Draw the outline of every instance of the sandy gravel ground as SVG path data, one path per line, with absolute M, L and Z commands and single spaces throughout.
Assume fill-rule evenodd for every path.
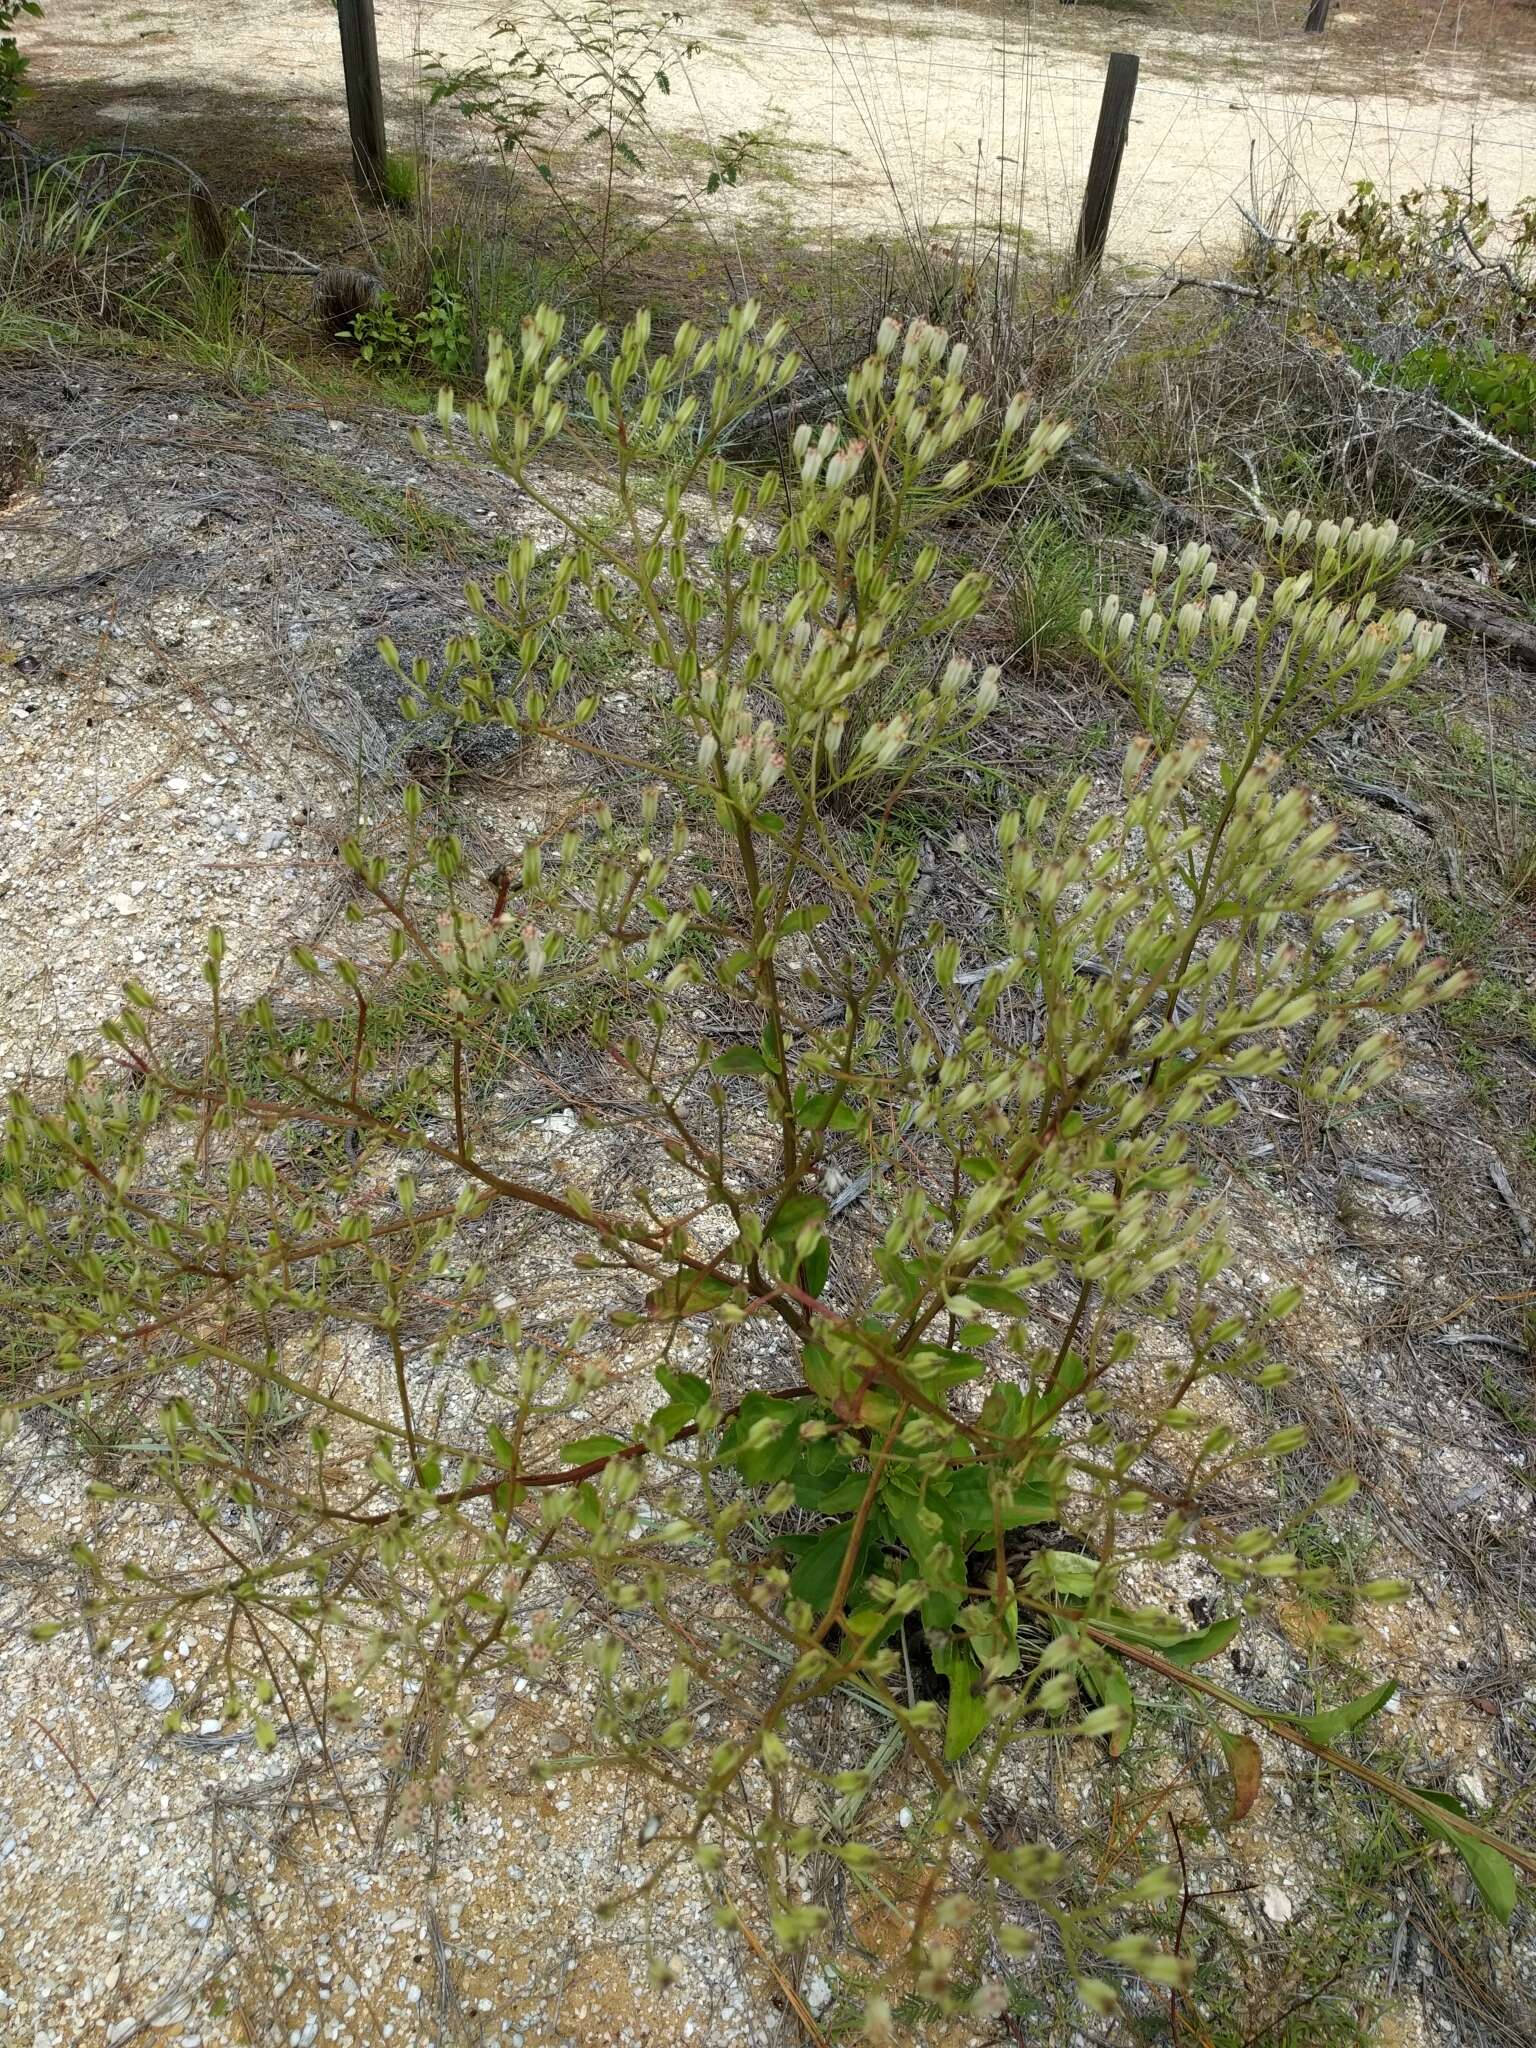
M 625 1785 L 535 1785 L 527 1761 L 571 1749 L 589 1725 L 579 1677 L 498 1688 L 481 1703 L 498 1731 L 472 1800 L 421 1815 L 377 1726 L 339 1743 L 285 1737 L 268 1757 L 221 1721 L 217 1630 L 189 1613 L 163 1677 L 146 1678 L 141 1646 L 122 1635 L 92 1656 L 75 1629 L 44 1647 L 29 1640 L 36 1621 L 69 1618 L 79 1595 L 69 1542 L 128 1546 L 153 1569 L 175 1569 L 186 1533 L 149 1497 L 103 1510 L 66 1435 L 26 1428 L 0 1451 L 0 2034 L 4 2048 L 116 2048 L 141 2039 L 192 2048 L 378 2048 L 378 2044 L 757 2048 L 778 2024 L 767 1987 L 711 1929 L 713 1902 L 695 1881 L 667 1884 L 644 1915 L 604 1928 L 592 1909 L 641 1873 L 633 1859 L 645 1813 Z M 414 729 L 388 719 L 398 691 L 373 650 L 382 629 L 429 654 L 462 614 L 462 565 L 382 542 L 356 515 L 425 488 L 466 552 L 512 528 L 539 530 L 504 478 L 430 474 L 397 415 L 339 421 L 299 402 L 235 408 L 180 373 L 39 364 L 18 369 L 6 395 L 25 415 L 43 471 L 0 510 L 0 1082 L 48 1088 L 71 1046 L 89 1044 L 128 973 L 151 982 L 173 1016 L 204 1014 L 200 964 L 208 924 L 225 926 L 239 995 L 300 990 L 287 950 L 297 938 L 323 945 L 347 894 L 338 838 L 382 806 Z M 518 829 L 519 802 L 487 781 L 470 842 L 494 865 Z M 564 1145 L 573 1117 L 522 1118 L 521 1160 Z M 664 2000 L 647 1991 L 655 1957 L 677 1958 L 679 1978 Z M 188 1716 L 182 1734 L 162 1725 L 173 1703 Z

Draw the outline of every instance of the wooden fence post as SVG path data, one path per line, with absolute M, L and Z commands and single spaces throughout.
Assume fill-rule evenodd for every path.
M 337 0 L 354 175 L 365 195 L 376 200 L 385 197 L 387 147 L 373 0 Z
M 1311 0 L 1305 24 L 1305 32 L 1321 34 L 1325 29 L 1330 12 L 1331 0 Z
M 1079 265 L 1091 271 L 1099 265 L 1105 246 L 1139 73 L 1139 58 L 1134 54 L 1118 52 L 1110 56 L 1077 236 L 1077 256 Z

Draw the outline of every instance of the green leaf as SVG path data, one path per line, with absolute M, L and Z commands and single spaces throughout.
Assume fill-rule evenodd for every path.
M 988 1725 L 989 1715 L 984 1697 L 978 1695 L 975 1684 L 976 1668 L 967 1657 L 953 1660 L 949 1676 L 949 1693 L 944 1752 L 946 1761 L 956 1761 L 971 1747 Z
M 791 1591 L 797 1597 L 805 1600 L 819 1616 L 825 1613 L 832 1600 L 852 1535 L 853 1526 L 850 1520 L 834 1525 L 816 1537 L 791 1575 Z M 866 1571 L 873 1540 L 871 1531 L 866 1525 L 844 1602 L 846 1609 L 852 1611 Z
M 1017 1482 L 1010 1490 L 1003 1509 L 1003 1525 L 1006 1529 L 1052 1522 L 1056 1515 L 1056 1504 L 1050 1489 L 1038 1481 Z
M 840 1102 L 833 1091 L 810 1093 L 802 1088 L 795 1101 L 795 1115 L 805 1129 L 829 1128 L 835 1132 L 849 1132 L 859 1130 L 862 1121 L 857 1110 L 845 1100 Z
M 1330 1744 L 1338 1737 L 1350 1732 L 1383 1708 L 1397 1690 L 1396 1681 L 1389 1680 L 1371 1692 L 1330 1710 L 1310 1716 L 1285 1715 L 1287 1721 L 1321 1743 Z
M 944 1391 L 980 1376 L 986 1369 L 986 1361 L 974 1354 L 936 1345 L 924 1345 L 913 1351 L 909 1360 L 910 1378 L 926 1393 Z
M 645 1297 L 647 1310 L 652 1317 L 661 1320 L 675 1320 L 701 1313 L 730 1298 L 734 1291 L 732 1283 L 721 1275 L 684 1269 L 673 1274 Z
M 850 1369 L 837 1363 L 823 1346 L 808 1341 L 802 1350 L 802 1371 L 806 1384 L 826 1402 L 835 1403 L 853 1384 L 853 1376 Z
M 719 1076 L 765 1074 L 774 1071 L 760 1049 L 754 1046 L 738 1046 L 730 1049 L 716 1057 L 711 1063 L 711 1071 Z
M 939 1489 L 930 1485 L 922 1502 L 888 1485 L 882 1497 L 883 1508 L 931 1592 L 921 1608 L 927 1627 L 950 1627 L 955 1621 L 965 1596 L 967 1543 L 963 1524 Z M 936 1531 L 925 1526 L 924 1510 L 941 1524 Z
M 916 1304 L 923 1291 L 923 1279 L 921 1271 L 913 1261 L 905 1259 L 881 1247 L 876 1249 L 874 1255 L 877 1268 L 885 1285 L 892 1289 L 898 1297 L 900 1313 L 906 1313 Z
M 819 1195 L 800 1193 L 788 1196 L 773 1212 L 766 1225 L 766 1234 L 769 1240 L 780 1245 L 791 1245 L 808 1223 L 825 1223 L 826 1203 Z M 808 1293 L 818 1296 L 825 1283 L 830 1262 L 830 1249 L 824 1234 L 802 1261 L 799 1269 L 802 1283 Z
M 576 1520 L 591 1534 L 596 1534 L 602 1526 L 602 1507 L 595 1488 L 589 1481 L 582 1483 L 578 1490 L 575 1510 Z
M 972 1278 L 963 1283 L 961 1291 L 965 1298 L 988 1311 L 1017 1317 L 1031 1313 L 1031 1302 L 1022 1294 L 1001 1284 Z
M 1035 1427 L 1059 1411 L 1086 1382 L 1087 1367 L 1080 1355 L 1070 1351 L 1063 1360 L 1048 1392 L 1042 1389 L 1039 1394 L 1032 1394 L 1027 1405 L 1027 1419 L 1029 1427 Z
M 1086 1599 L 1091 1595 L 1097 1571 L 1096 1560 L 1078 1552 L 1055 1549 L 1046 1549 L 1037 1553 L 1033 1562 L 1038 1570 L 1056 1590 L 1075 1600 Z
M 1104 1705 L 1121 1707 L 1127 1717 L 1124 1725 L 1109 1737 L 1110 1756 L 1120 1757 L 1133 1730 L 1136 1704 L 1133 1692 L 1123 1668 L 1113 1657 L 1107 1657 L 1103 1665 L 1083 1672 L 1084 1683 L 1091 1695 Z
M 830 1242 L 823 1235 L 801 1263 L 802 1280 L 806 1292 L 817 1297 L 821 1295 L 828 1276 L 830 1260 Z
M 753 1393 L 747 1396 L 721 1439 L 721 1457 L 734 1464 L 749 1485 L 769 1485 L 789 1476 L 806 1453 L 798 1434 L 800 1425 L 816 1412 L 816 1404 L 808 1400 L 793 1401 Z M 748 1440 L 756 1423 L 770 1418 L 780 1421 L 784 1427 L 771 1443 L 750 1446 Z
M 1419 1818 L 1426 1831 L 1454 1849 L 1467 1867 L 1483 1900 L 1500 1925 L 1508 1926 L 1516 1904 L 1516 1879 L 1513 1866 L 1500 1851 L 1448 1823 L 1439 1822 L 1421 1813 Z M 1460 1799 L 1440 1791 L 1414 1787 L 1419 1797 L 1453 1815 L 1466 1817 L 1466 1810 Z
M 664 1364 L 657 1368 L 655 1375 L 658 1382 L 674 1403 L 686 1406 L 688 1421 L 710 1400 L 710 1390 L 708 1381 L 696 1374 L 679 1370 Z
M 961 1611 L 958 1622 L 979 1665 L 999 1676 L 1009 1676 L 1019 1669 L 1021 1659 L 1018 1641 L 1018 1612 L 1016 1600 L 1009 1597 L 1000 1616 L 994 1600 L 969 1602 Z
M 614 1455 L 628 1448 L 626 1440 L 612 1435 L 596 1434 L 570 1443 L 562 1447 L 560 1454 L 561 1462 L 574 1465 L 586 1463 L 594 1459 Z
M 782 921 L 779 928 L 781 935 L 813 930 L 826 921 L 832 913 L 826 905 L 810 905 L 800 907 L 788 913 Z
M 791 1194 L 775 1209 L 766 1226 L 766 1234 L 772 1241 L 782 1244 L 792 1243 L 802 1227 L 810 1220 L 825 1221 L 826 1203 L 822 1197 L 809 1194 Z
M 1162 1656 L 1182 1669 L 1188 1669 L 1217 1655 L 1230 1644 L 1241 1628 L 1241 1617 L 1232 1616 L 1219 1620 L 1197 1634 L 1184 1637 L 1162 1646 Z
M 1014 1381 L 1001 1381 L 989 1390 L 982 1408 L 981 1423 L 984 1429 L 1006 1440 L 1022 1435 L 1026 1410 L 1025 1394 Z
M 952 1474 L 942 1485 L 943 1496 L 959 1520 L 967 1536 L 991 1536 L 995 1524 L 987 1470 L 979 1466 L 969 1466 Z M 1031 1481 L 1014 1484 L 1004 1504 L 1001 1519 L 1005 1530 L 1054 1520 L 1054 1503 L 1048 1489 Z
M 1174 1626 L 1166 1630 L 1115 1615 L 1095 1624 L 1125 1641 L 1157 1650 L 1166 1660 L 1182 1669 L 1190 1669 L 1218 1654 L 1229 1645 L 1241 1628 L 1241 1617 L 1225 1617 L 1196 1634 L 1180 1634 Z
M 868 1475 L 853 1470 L 845 1460 L 838 1459 L 822 1473 L 797 1472 L 794 1477 L 795 1500 L 798 1506 L 806 1511 L 826 1515 L 846 1514 L 860 1505 L 868 1485 Z

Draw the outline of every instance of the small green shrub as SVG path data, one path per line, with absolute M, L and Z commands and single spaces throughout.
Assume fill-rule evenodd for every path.
M 401 374 L 449 377 L 462 374 L 468 365 L 472 348 L 469 307 L 464 295 L 444 269 L 434 266 L 425 304 L 413 312 L 404 311 L 395 295 L 386 292 L 352 316 L 337 337 L 353 344 L 364 362 L 376 368 Z
M 439 56 L 428 61 L 429 106 L 451 105 L 479 132 L 502 162 L 527 168 L 552 200 L 551 218 L 602 302 L 610 284 L 657 229 L 652 190 L 641 179 L 660 153 L 676 158 L 672 145 L 658 134 L 653 117 L 655 101 L 671 96 L 673 79 L 695 56 L 700 46 L 683 33 L 683 16 L 670 8 L 620 4 L 606 0 L 574 9 L 546 0 L 542 10 L 551 35 L 530 46 L 526 22 L 501 19 L 492 29 L 493 48 L 468 65 Z M 667 218 L 702 209 L 707 200 L 737 183 L 763 138 L 740 129 L 718 137 L 706 154 L 704 175 L 685 193 L 666 202 Z
M 30 59 L 20 50 L 13 30 L 22 15 L 40 19 L 44 11 L 38 0 L 0 0 L 0 120 L 10 120 L 28 91 L 25 81 Z
M 1331 216 L 1314 210 L 1299 217 L 1292 244 L 1271 246 L 1266 265 L 1278 275 L 1318 285 L 1328 280 L 1358 290 L 1380 324 L 1406 322 L 1461 348 L 1481 337 L 1496 338 L 1530 325 L 1532 267 L 1536 260 L 1536 200 L 1524 200 L 1501 219 L 1488 202 L 1457 188 L 1410 191 L 1391 203 L 1368 181 L 1360 181 L 1348 203 Z
M 519 539 L 434 670 L 385 643 L 411 711 L 440 696 L 579 766 L 578 789 L 487 883 L 412 787 L 389 853 L 349 844 L 358 952 L 296 956 L 328 1001 L 300 1047 L 262 1004 L 248 1025 L 226 1014 L 222 936 L 210 940 L 207 1055 L 178 1058 L 151 992 L 129 983 L 107 1064 L 76 1057 L 62 1103 L 12 1102 L 0 1212 L 31 1260 L 0 1300 L 46 1339 L 52 1366 L 14 1405 L 88 1408 L 95 1443 L 134 1443 L 92 1493 L 160 1483 L 211 1540 L 163 1576 L 87 1528 L 75 1552 L 97 1631 L 136 1627 L 152 1654 L 196 1612 L 220 1617 L 226 1714 L 272 1745 L 280 1671 L 335 1722 L 386 1707 L 408 1674 L 433 1710 L 424 1771 L 436 1786 L 447 1740 L 487 1740 L 482 1684 L 584 1665 L 593 1701 L 590 1744 L 535 1771 L 619 1769 L 652 1807 L 635 1896 L 692 1862 L 733 1928 L 732 1871 L 755 1867 L 785 1949 L 830 1936 L 805 1874 L 821 1858 L 903 1914 L 901 1961 L 848 1974 L 877 2036 L 899 1992 L 925 2013 L 1004 2011 L 1010 1962 L 1038 1947 L 1091 2014 L 1193 1985 L 1196 1943 L 1157 1827 L 1127 1836 L 1109 1874 L 1088 1812 L 1108 1774 L 1152 1753 L 1170 1701 L 1231 1787 L 1219 1810 L 1240 1820 L 1260 1782 L 1256 1726 L 1391 1795 L 1419 1835 L 1452 1844 L 1501 1921 L 1514 1909 L 1514 1864 L 1536 1867 L 1437 1792 L 1397 1784 L 1340 1748 L 1391 1696 L 1390 1677 L 1316 1712 L 1256 1704 L 1203 1670 L 1287 1589 L 1326 1592 L 1335 1568 L 1301 1532 L 1348 1501 L 1354 1482 L 1280 1488 L 1306 1432 L 1289 1418 L 1278 1333 L 1300 1292 L 1256 1298 L 1233 1271 L 1199 1150 L 1255 1080 L 1299 1088 L 1341 1112 L 1393 1073 L 1396 1022 L 1465 989 L 1351 872 L 1303 791 L 1286 785 L 1276 741 L 1412 686 L 1439 646 L 1413 619 L 1308 597 L 1305 574 L 1237 602 L 1196 548 L 1132 610 L 1111 599 L 1083 625 L 1090 652 L 1148 710 L 1181 686 L 1254 662 L 1254 706 L 1241 755 L 1215 770 L 1173 723 L 1131 743 L 1113 786 L 1040 793 L 996 819 L 987 950 L 924 907 L 919 861 L 884 822 L 935 750 L 959 748 L 997 708 L 1005 682 L 964 652 L 986 580 L 947 567 L 940 537 L 967 502 L 1029 485 L 1067 436 L 1017 398 L 994 423 L 943 331 L 887 321 L 826 427 L 798 429 L 787 478 L 741 479 L 717 449 L 797 369 L 751 306 L 653 347 L 648 316 L 572 344 L 547 309 L 491 347 L 483 396 L 463 401 L 467 454 L 499 464 L 567 537 L 550 555 Z M 557 1158 L 524 1157 L 469 1073 L 511 1019 L 585 991 L 604 1080 Z M 911 1831 L 863 1825 L 875 1765 L 828 1756 L 825 1712 L 849 1695 L 877 1715 L 927 1791 Z M 607 487 L 573 505 L 550 480 L 575 393 Z M 1192 1630 L 1157 1592 L 1177 1559 L 1202 1560 L 1224 1590 L 1219 1613 Z M 644 716 L 615 730 L 582 633 L 627 650 Z M 420 1045 L 384 1059 L 369 1022 L 408 967 Z M 1081 1804 L 1029 1803 L 1021 1760 L 1048 1744 Z M 835 800 L 862 787 L 875 828 L 840 834 Z M 559 1278 L 563 1322 L 519 1298 Z M 1021 1817 L 1000 1831 L 988 1804 L 1005 1786 Z M 1357 1602 L 1408 1591 L 1350 1574 Z M 1342 1657 L 1362 1639 L 1340 1619 L 1323 1638 Z
M 1363 433 L 1352 423 L 1338 436 L 1322 421 L 1330 493 L 1360 501 L 1359 449 L 1368 443 L 1387 457 L 1371 464 L 1365 502 L 1379 509 L 1413 507 L 1418 519 L 1492 550 L 1526 556 L 1532 486 L 1530 447 L 1536 427 L 1536 200 L 1528 199 L 1497 216 L 1487 200 L 1457 189 L 1408 193 L 1393 205 L 1365 182 L 1337 214 L 1304 214 L 1291 244 L 1268 247 L 1262 274 L 1299 317 L 1294 330 L 1324 392 L 1336 383 L 1335 368 L 1342 367 L 1369 425 Z M 1333 345 L 1327 353 L 1312 346 L 1320 335 Z
M 1411 388 L 1431 388 L 1457 410 L 1471 413 L 1507 439 L 1523 443 L 1536 439 L 1536 360 L 1529 353 L 1497 349 L 1486 338 L 1465 351 L 1434 343 L 1413 350 L 1390 366 L 1373 363 L 1368 366 Z

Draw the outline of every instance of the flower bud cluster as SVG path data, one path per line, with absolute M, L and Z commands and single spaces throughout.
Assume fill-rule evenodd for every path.
M 1285 575 L 1268 596 L 1265 577 L 1256 571 L 1245 596 L 1230 588 L 1213 591 L 1217 571 L 1209 546 L 1188 542 L 1175 560 L 1172 586 L 1162 587 L 1170 556 L 1163 546 L 1153 551 L 1150 580 L 1134 611 L 1112 590 L 1096 609 L 1084 609 L 1079 621 L 1080 635 L 1139 701 L 1151 702 L 1168 660 L 1211 676 L 1256 637 L 1260 658 L 1272 640 L 1292 700 L 1304 690 L 1321 691 L 1341 702 L 1405 685 L 1441 650 L 1446 629 L 1405 609 L 1378 614 L 1375 595 L 1369 588 L 1353 600 L 1335 599 L 1339 579 L 1307 568 Z M 1391 565 L 1403 557 L 1395 525 L 1339 527 L 1290 515 L 1286 522 L 1272 522 L 1276 540 L 1282 546 L 1317 533 L 1344 550 L 1352 561 Z
M 1046 420 L 1035 423 L 1021 447 L 1015 446 L 1027 416 L 1028 402 L 1020 393 L 1006 407 L 1001 435 L 988 465 L 951 459 L 959 444 L 981 426 L 986 404 L 983 393 L 967 390 L 962 378 L 969 352 L 965 342 L 951 342 L 947 331 L 919 318 L 904 326 L 889 317 L 881 323 L 873 353 L 851 373 L 846 387 L 849 413 L 866 443 L 889 442 L 892 461 L 900 463 L 907 481 L 916 481 L 943 461 L 943 471 L 928 485 L 951 495 L 965 488 L 1017 484 L 1038 473 L 1067 441 L 1070 424 Z M 798 461 L 810 455 L 810 435 L 802 428 L 805 438 L 796 451 Z
M 700 775 L 722 783 L 727 794 L 746 808 L 752 808 L 766 796 L 784 774 L 785 762 L 781 733 L 770 718 L 753 719 L 742 685 L 729 685 L 712 669 L 701 676 L 694 702 L 705 724 L 697 742 L 696 763 Z
M 1281 518 L 1267 514 L 1262 533 L 1273 559 L 1282 570 L 1291 571 L 1308 562 L 1315 587 L 1327 593 L 1346 586 L 1362 594 L 1390 582 L 1414 557 L 1415 543 L 1403 537 L 1396 521 L 1389 518 L 1380 522 L 1358 521 L 1353 517 L 1314 520 L 1293 509 Z

